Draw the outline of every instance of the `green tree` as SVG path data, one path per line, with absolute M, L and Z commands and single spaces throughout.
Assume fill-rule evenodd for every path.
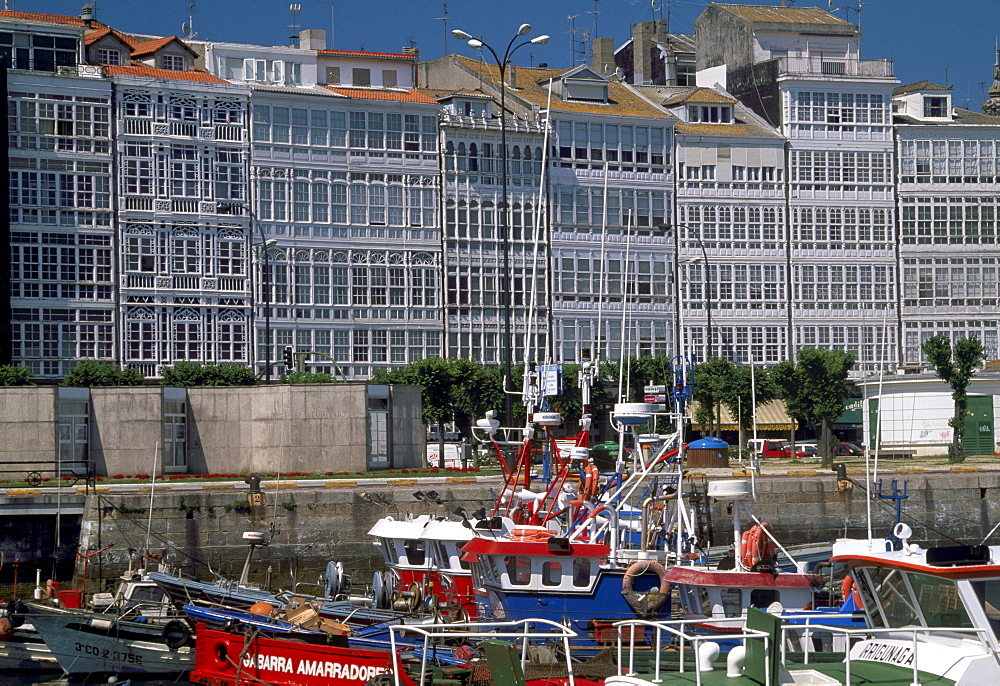
M 823 465 L 829 467 L 832 462 L 832 422 L 843 412 L 843 401 L 850 396 L 848 374 L 855 361 L 855 354 L 851 351 L 804 348 L 799 351 L 795 364 L 789 361 L 781 362 L 773 368 L 771 376 L 780 394 L 784 398 L 789 415 L 807 425 L 820 428 L 820 439 L 818 445 Z M 794 446 L 794 428 L 791 440 Z
M 738 445 L 741 450 L 747 446 L 747 431 L 753 428 L 754 409 L 775 399 L 777 390 L 770 377 L 770 373 L 766 368 L 746 365 L 732 364 L 729 370 L 728 378 L 722 379 L 718 389 L 719 399 L 728 409 L 732 417 L 737 418 L 738 428 Z
M 338 380 L 329 373 L 321 372 L 297 371 L 288 374 L 285 378 L 285 382 L 291 384 L 317 384 L 334 383 Z
M 86 387 L 132 386 L 142 385 L 144 379 L 142 373 L 135 368 L 121 369 L 116 363 L 104 362 L 93 360 L 82 360 L 75 365 L 61 382 L 61 386 Z
M 31 369 L 27 367 L 19 365 L 0 365 L 0 386 L 26 386 L 33 385 L 31 382 L 32 374 Z
M 695 379 L 693 399 L 699 404 L 694 417 L 697 423 L 708 428 L 703 433 L 707 435 L 719 435 L 719 427 L 717 406 L 725 400 L 729 393 L 729 387 L 735 374 L 735 365 L 729 359 L 716 357 L 708 360 L 695 366 Z
M 963 462 L 965 458 L 962 442 L 968 403 L 967 389 L 975 370 L 982 362 L 985 352 L 984 346 L 977 336 L 958 339 L 953 347 L 947 335 L 939 334 L 924 341 L 922 349 L 928 360 L 935 369 L 937 376 L 948 384 L 953 391 L 954 413 L 948 423 L 953 429 L 952 443 L 949 449 L 949 461 L 955 463 Z
M 232 363 L 203 365 L 195 362 L 181 361 L 176 363 L 171 367 L 164 367 L 161 372 L 161 383 L 165 386 L 187 387 L 200 386 L 251 386 L 259 383 L 252 369 L 244 365 Z

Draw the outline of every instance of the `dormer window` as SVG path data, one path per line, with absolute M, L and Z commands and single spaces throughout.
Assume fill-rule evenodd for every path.
M 162 55 L 160 58 L 160 66 L 162 69 L 176 71 L 185 71 L 185 57 L 178 55 Z
M 925 96 L 923 99 L 923 116 L 926 118 L 945 118 L 949 116 L 948 98 L 937 96 Z
M 732 122 L 732 106 L 728 105 L 688 105 L 688 121 L 692 123 L 722 123 L 727 124 Z
M 122 65 L 122 55 L 121 51 L 113 49 L 101 49 L 96 50 L 97 62 L 102 65 Z

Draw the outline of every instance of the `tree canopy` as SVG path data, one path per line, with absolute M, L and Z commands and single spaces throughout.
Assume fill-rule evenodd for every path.
M 947 383 L 953 392 L 954 412 L 948 423 L 953 429 L 952 443 L 949 449 L 949 461 L 954 462 L 963 462 L 965 457 L 962 442 L 968 403 L 967 388 L 976 369 L 982 361 L 985 353 L 984 346 L 977 336 L 958 339 L 953 347 L 948 336 L 941 333 L 926 340 L 922 345 L 923 352 L 936 371 L 937 376 Z
M 80 387 L 134 386 L 142 384 L 144 380 L 142 372 L 135 368 L 122 369 L 115 363 L 92 360 L 82 360 L 73 367 L 59 385 L 65 386 Z
M 848 384 L 848 374 L 855 361 L 854 351 L 833 350 L 814 348 L 802 348 L 798 354 L 796 362 L 787 361 L 780 363 L 773 368 L 771 376 L 780 395 L 784 398 L 789 415 L 821 430 L 818 446 L 825 467 L 831 464 L 832 423 L 843 411 L 843 401 L 850 397 L 850 388 Z
M 217 364 L 201 364 L 185 361 L 179 361 L 171 367 L 164 367 L 161 372 L 161 383 L 165 386 L 190 387 L 197 386 L 249 386 L 256 385 L 258 381 L 254 371 L 247 366 L 233 363 Z

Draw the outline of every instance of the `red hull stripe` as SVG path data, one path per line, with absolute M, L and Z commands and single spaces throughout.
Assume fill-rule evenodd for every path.
M 888 568 L 922 573 L 952 580 L 995 577 L 1000 577 L 1000 565 L 981 565 L 958 567 L 940 567 L 859 555 L 845 555 L 831 558 L 832 563 L 838 562 L 847 563 L 853 566 Z
M 668 570 L 666 577 L 669 582 L 703 586 L 734 587 L 779 588 L 803 588 L 811 586 L 810 579 L 807 575 L 797 574 L 778 574 L 777 576 L 767 573 L 702 570 L 682 567 L 674 567 Z

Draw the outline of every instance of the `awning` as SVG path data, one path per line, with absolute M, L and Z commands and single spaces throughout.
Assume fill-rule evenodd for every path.
M 783 400 L 778 399 L 758 406 L 756 412 L 756 425 L 758 430 L 769 431 L 787 431 L 792 429 L 793 420 L 788 416 Z M 721 431 L 739 431 L 738 424 L 726 406 L 721 405 L 716 409 L 720 417 Z M 708 430 L 709 426 L 703 426 L 694 420 L 697 403 L 694 403 L 689 411 L 692 419 L 692 428 L 699 431 Z M 794 427 L 798 429 L 797 422 Z

